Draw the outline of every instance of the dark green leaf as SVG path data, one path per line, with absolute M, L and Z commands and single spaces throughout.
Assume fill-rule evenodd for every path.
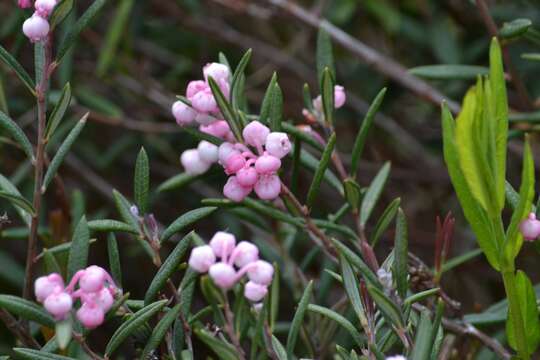
M 53 110 L 48 120 L 45 133 L 45 138 L 50 139 L 53 134 L 63 118 L 69 105 L 70 105 L 72 96 L 70 83 L 68 82 L 64 87 L 61 95 L 59 100 L 57 104 Z
M 35 84 L 31 77 L 17 61 L 5 48 L 0 45 L 0 60 L 4 62 L 9 68 L 11 68 L 23 83 L 30 91 L 31 93 L 35 95 Z
M 382 168 L 379 171 L 369 186 L 365 194 L 361 205 L 360 218 L 360 225 L 365 226 L 383 190 L 389 175 L 391 166 L 389 162 L 386 162 Z
M 398 292 L 401 297 L 405 298 L 407 294 L 408 286 L 408 238 L 407 221 L 403 212 L 400 208 L 397 213 L 396 224 L 396 229 L 394 245 L 394 260 L 392 268 L 397 287 Z
M 325 120 L 328 125 L 333 126 L 334 122 L 333 120 L 334 106 L 334 89 L 335 81 L 330 70 L 326 67 L 323 72 L 322 80 L 321 85 L 321 90 L 322 106 Z
M 377 306 L 383 315 L 387 320 L 390 324 L 399 329 L 404 327 L 404 321 L 402 315 L 398 307 L 392 301 L 384 292 L 379 289 L 368 284 L 367 288 L 370 295 Z
M 7 193 L 20 197 L 23 197 L 19 191 L 7 178 L 0 174 L 0 190 Z M 17 205 L 15 208 L 17 212 L 25 224 L 29 226 L 31 221 L 30 217 L 30 213 L 23 208 Z
M 352 152 L 351 166 L 350 171 L 351 177 L 355 178 L 357 172 L 359 161 L 361 157 L 369 131 L 375 118 L 375 116 L 381 105 L 387 90 L 386 88 L 382 88 L 379 92 L 371 104 L 367 111 L 355 140 Z
M 433 342 L 431 337 L 432 331 L 432 325 L 429 314 L 429 311 L 425 310 L 426 311 L 422 311 L 420 321 L 416 333 L 414 348 L 411 356 L 411 360 L 426 360 L 430 359 L 432 347 Z
M 366 265 L 362 259 L 346 246 L 340 242 L 336 239 L 332 238 L 332 242 L 337 249 L 339 253 L 343 255 L 349 262 L 352 266 L 356 268 L 364 278 L 368 284 L 377 287 L 382 287 L 377 277 L 370 268 Z
M 149 160 L 145 150 L 142 147 L 136 159 L 134 179 L 134 196 L 135 202 L 138 207 L 140 214 L 143 215 L 146 213 L 147 209 L 149 188 L 150 184 L 150 175 Z
M 317 71 L 319 84 L 321 84 L 324 71 L 327 67 L 335 80 L 336 76 L 334 61 L 332 45 L 330 37 L 328 33 L 324 29 L 320 28 L 318 32 L 316 53 L 316 57 Z
M 58 169 L 64 160 L 72 146 L 80 134 L 86 124 L 89 113 L 86 113 L 79 121 L 70 132 L 59 148 L 56 154 L 52 160 L 49 165 L 43 181 L 43 185 L 40 192 L 44 193 L 56 174 Z
M 333 151 L 336 141 L 336 135 L 337 134 L 333 133 L 328 140 L 328 142 L 322 155 L 319 164 L 315 173 L 310 187 L 308 192 L 307 199 L 306 203 L 308 207 L 311 207 L 317 197 L 321 183 L 321 182 L 330 162 Z
M 396 198 L 389 204 L 377 222 L 373 231 L 372 230 L 371 242 L 371 246 L 375 247 L 382 234 L 384 233 L 392 221 L 395 216 L 400 205 L 401 200 L 400 198 Z
M 21 147 L 24 152 L 30 160 L 34 160 L 33 148 L 30 142 L 20 127 L 10 118 L 2 112 L 0 112 L 0 128 L 4 129 Z
M 490 72 L 488 68 L 481 66 L 468 65 L 446 64 L 441 64 L 437 65 L 431 65 L 421 66 L 409 69 L 409 73 L 422 78 L 440 80 L 450 80 L 454 79 L 465 80 L 474 80 L 480 75 L 486 75 Z
M 213 334 L 202 328 L 195 328 L 194 331 L 195 335 L 211 349 L 220 359 L 225 360 L 237 360 L 238 358 L 237 352 L 235 348 L 231 344 L 221 340 Z
M 28 200 L 21 196 L 16 194 L 5 191 L 0 191 L 0 198 L 4 198 L 6 199 L 15 206 L 16 206 L 22 209 L 31 215 L 35 215 L 35 211 L 32 205 Z
M 24 319 L 32 321 L 52 329 L 55 327 L 55 321 L 52 316 L 45 311 L 43 307 L 22 298 L 12 295 L 0 294 L 0 308 L 7 310 L 7 311 Z
M 186 173 L 183 173 L 176 175 L 159 185 L 157 191 L 160 192 L 168 191 L 180 188 L 192 182 L 201 177 L 198 175 L 194 175 Z
M 272 334 L 271 342 L 272 344 L 272 348 L 276 355 L 278 359 L 279 360 L 288 360 L 287 353 L 286 349 L 284 347 L 278 339 Z
M 60 0 L 54 8 L 53 12 L 50 17 L 50 21 L 49 19 L 51 29 L 54 29 L 57 25 L 61 23 L 71 11 L 73 8 L 73 0 Z
M 313 281 L 310 281 L 307 286 L 301 298 L 294 316 L 291 324 L 291 328 L 288 335 L 286 348 L 287 350 L 287 357 L 290 358 L 292 357 L 300 329 L 302 325 L 305 314 L 308 307 L 309 302 L 312 295 Z
M 159 322 L 154 328 L 150 337 L 148 340 L 141 356 L 142 359 L 147 359 L 152 351 L 156 349 L 163 340 L 168 330 L 172 325 L 175 320 L 178 316 L 181 310 L 181 304 L 177 304 L 177 305 L 167 312 L 167 313 Z
M 259 117 L 259 121 L 266 124 L 270 123 L 272 108 L 274 101 L 273 97 L 275 96 L 275 86 L 277 82 L 277 75 L 275 71 L 266 90 L 262 103 Z
M 168 300 L 161 300 L 148 305 L 138 311 L 134 314 L 117 329 L 110 339 L 106 347 L 105 352 L 106 356 L 110 357 L 110 356 L 126 339 L 142 326 L 153 316 L 159 312 L 166 304 Z
M 361 335 L 352 323 L 344 317 L 338 313 L 330 309 L 320 306 L 313 304 L 309 304 L 307 309 L 311 312 L 317 313 L 326 317 L 334 321 L 348 331 L 359 347 L 364 346 L 365 342 Z
M 43 258 L 44 260 L 46 273 L 50 274 L 51 273 L 55 273 L 62 274 L 62 271 L 58 262 L 53 252 L 49 251 L 48 249 L 44 249 L 43 252 Z
M 120 256 L 117 241 L 114 233 L 109 233 L 107 239 L 107 248 L 109 263 L 111 274 L 114 280 L 116 285 L 121 288 L 122 286 L 122 276 Z
M 356 277 L 351 266 L 346 258 L 341 253 L 340 258 L 341 270 L 343 281 L 347 295 L 351 304 L 353 309 L 358 317 L 362 326 L 367 325 L 367 320 L 363 306 L 360 296 L 360 292 L 358 286 L 359 282 Z
M 130 225 L 120 221 L 109 219 L 101 219 L 99 220 L 93 220 L 88 222 L 88 226 L 91 231 L 102 232 L 125 232 L 134 234 L 138 234 L 138 230 Z
M 74 358 L 55 354 L 37 350 L 24 348 L 14 348 L 13 351 L 17 354 L 18 358 L 32 360 L 76 360 Z
M 231 82 L 231 90 L 230 88 L 232 106 L 235 111 L 239 110 L 240 106 L 242 102 L 240 97 L 245 95 L 240 93 L 239 91 L 241 87 L 240 84 L 242 83 L 242 79 L 245 79 L 245 70 L 251 58 L 252 50 L 248 49 L 239 62 L 234 72 Z
M 85 216 L 83 216 L 76 227 L 74 232 L 70 250 L 69 255 L 67 267 L 67 278 L 71 279 L 76 272 L 86 267 L 88 259 L 89 245 L 90 235 L 87 221 Z
M 353 210 L 357 211 L 359 208 L 360 199 L 362 195 L 362 191 L 359 184 L 355 180 L 351 178 L 346 178 L 343 183 L 345 194 L 347 200 Z
M 217 210 L 217 207 L 204 207 L 192 210 L 185 213 L 178 218 L 166 228 L 163 232 L 159 241 L 163 242 L 167 240 L 175 234 L 181 231 L 188 226 L 208 216 Z
M 511 38 L 517 37 L 522 35 L 528 31 L 532 24 L 531 20 L 523 18 L 519 19 L 516 19 L 512 21 L 504 23 L 502 27 L 499 31 L 499 37 L 506 39 Z

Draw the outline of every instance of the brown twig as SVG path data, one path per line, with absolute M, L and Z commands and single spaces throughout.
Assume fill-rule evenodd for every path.
M 45 147 L 46 141 L 45 137 L 46 123 L 46 103 L 49 81 L 52 70 L 51 64 L 52 52 L 52 35 L 49 35 L 45 41 L 44 46 L 44 59 L 42 71 L 42 79 L 36 87 L 38 118 L 38 127 L 36 151 L 35 158 L 33 202 L 34 213 L 31 220 L 26 260 L 25 281 L 23 291 L 23 298 L 29 299 L 32 291 L 32 283 L 34 272 L 34 260 L 37 249 L 37 242 L 38 238 L 37 233 L 41 208 L 42 194 L 41 190 L 42 186 L 45 155 Z
M 367 64 L 383 74 L 384 74 L 422 98 L 436 105 L 440 105 L 445 100 L 451 111 L 455 113 L 459 112 L 460 106 L 456 103 L 445 96 L 426 82 L 410 74 L 405 67 L 394 60 L 383 55 L 374 49 L 361 42 L 329 22 L 314 15 L 292 1 L 288 0 L 266 0 L 271 4 L 281 9 L 291 16 L 312 27 L 324 29 L 332 38 L 337 43 L 347 49 Z
M 244 360 L 246 359 L 244 351 L 240 343 L 240 341 L 234 329 L 234 315 L 230 307 L 226 292 L 223 292 L 224 303 L 223 309 L 225 314 L 226 320 L 224 326 L 226 332 L 228 336 L 232 342 L 238 353 L 237 355 L 240 360 Z
M 106 359 L 102 357 L 93 351 L 89 346 L 86 341 L 84 336 L 81 334 L 74 332 L 72 334 L 74 340 L 77 341 L 84 351 L 88 354 L 91 359 L 96 360 L 103 360 Z
M 5 325 L 8 330 L 26 346 L 36 349 L 40 348 L 39 344 L 15 318 L 8 312 L 0 308 L 0 319 Z
M 502 52 L 505 64 L 510 74 L 511 81 L 519 97 L 521 104 L 525 109 L 529 110 L 533 108 L 532 102 L 525 86 L 511 59 L 508 49 L 501 43 Z M 492 37 L 497 37 L 498 33 L 498 29 L 496 24 L 489 11 L 489 8 L 485 0 L 475 0 L 481 17 L 487 29 Z

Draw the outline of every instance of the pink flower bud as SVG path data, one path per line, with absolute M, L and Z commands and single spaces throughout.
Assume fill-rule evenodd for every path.
M 258 260 L 248 265 L 249 267 L 247 271 L 248 277 L 251 281 L 260 285 L 267 286 L 272 282 L 272 278 L 273 276 L 274 270 L 273 266 L 269 263 L 263 260 Z
M 254 167 L 249 166 L 241 169 L 236 173 L 237 182 L 242 186 L 245 187 L 250 188 L 257 182 L 258 178 L 258 174 Z
M 18 7 L 24 9 L 26 9 L 32 7 L 32 1 L 30 0 L 18 0 Z
M 253 302 L 258 302 L 262 300 L 266 295 L 268 292 L 267 286 L 261 285 L 256 283 L 252 281 L 250 281 L 245 284 L 244 291 L 244 296 L 249 300 Z
M 199 246 L 192 249 L 188 263 L 191 268 L 200 273 L 206 273 L 213 264 L 215 263 L 216 259 L 213 249 L 207 245 Z
M 100 267 L 95 265 L 91 265 L 85 269 L 82 275 L 79 280 L 79 288 L 84 292 L 96 292 L 102 289 L 107 279 L 107 273 L 104 269 Z
M 231 155 L 240 153 L 240 151 L 235 148 L 234 144 L 233 144 L 229 142 L 223 142 L 219 147 L 218 151 L 218 155 L 219 163 L 224 166 Z
M 215 145 L 207 141 L 202 140 L 199 144 L 197 148 L 199 155 L 200 159 L 208 163 L 213 163 L 217 162 L 218 158 L 218 146 Z
M 281 166 L 281 160 L 275 156 L 264 154 L 257 159 L 255 163 L 255 168 L 258 174 L 272 174 L 276 172 Z
M 281 159 L 288 154 L 291 150 L 291 143 L 286 133 L 280 132 L 271 132 L 266 139 L 266 143 L 265 148 L 269 155 L 275 156 Z
M 48 21 L 36 14 L 34 14 L 23 23 L 23 33 L 33 42 L 38 42 L 44 40 L 47 36 L 49 32 L 50 27 Z
M 192 97 L 196 94 L 209 88 L 208 87 L 208 86 L 204 81 L 200 80 L 196 80 L 198 81 L 193 81 L 189 82 L 186 91 L 186 97 L 191 101 Z
M 192 108 L 181 101 L 176 101 L 172 106 L 172 113 L 175 118 L 178 125 L 182 126 L 192 123 L 195 118 L 197 114 Z
M 36 0 L 34 4 L 34 6 L 38 15 L 44 18 L 46 18 L 51 14 L 53 10 L 56 5 L 56 0 Z
M 218 120 L 206 125 L 201 125 L 199 129 L 200 131 L 214 136 L 220 138 L 224 139 L 228 134 L 230 130 L 228 123 L 224 120 Z
M 258 197 L 263 200 L 272 200 L 276 199 L 279 195 L 281 191 L 281 181 L 277 175 L 261 175 L 258 180 L 254 187 L 254 189 Z
M 270 133 L 270 129 L 258 121 L 251 121 L 243 130 L 243 137 L 246 143 L 250 145 L 258 148 L 263 146 L 269 133 Z
M 228 174 L 234 174 L 245 166 L 246 162 L 245 158 L 239 153 L 233 153 L 229 156 L 228 156 L 225 162 L 225 172 Z
M 73 303 L 72 297 L 67 293 L 63 291 L 61 287 L 57 287 L 52 294 L 47 297 L 43 303 L 46 310 L 56 318 L 54 319 L 60 320 L 64 319 L 71 310 Z
M 186 173 L 196 175 L 202 174 L 210 168 L 211 164 L 206 162 L 201 159 L 199 153 L 197 149 L 190 149 L 183 152 L 180 158 L 181 163 L 184 168 Z
M 540 221 L 536 219 L 535 213 L 531 212 L 527 219 L 523 220 L 520 224 L 520 230 L 523 236 L 526 241 L 535 241 L 540 235 Z
M 105 313 L 110 310 L 114 302 L 114 298 L 112 292 L 114 292 L 115 291 L 110 288 L 103 287 L 99 292 L 95 293 L 96 295 L 94 299 L 94 300 L 101 308 Z
M 43 302 L 49 295 L 53 293 L 57 287 L 64 289 L 64 283 L 62 278 L 58 273 L 53 273 L 47 276 L 40 277 L 35 281 L 34 288 L 35 295 L 38 302 Z
M 334 90 L 334 105 L 336 109 L 341 107 L 345 104 L 346 100 L 346 95 L 344 87 L 339 85 L 335 85 Z
M 228 82 L 229 80 L 230 72 L 228 66 L 220 63 L 208 63 L 203 69 L 204 78 L 208 81 L 208 77 L 212 77 L 217 83 L 224 82 Z
M 217 104 L 210 89 L 206 89 L 195 94 L 191 99 L 192 105 L 194 109 L 200 112 L 207 113 L 218 112 Z
M 223 195 L 229 199 L 235 202 L 241 202 L 244 198 L 248 196 L 252 189 L 251 187 L 244 187 L 240 184 L 235 176 L 231 176 L 228 180 L 223 189 Z
M 259 252 L 258 248 L 253 244 L 249 242 L 245 241 L 241 241 L 236 247 L 233 252 L 232 259 L 235 265 L 239 268 L 243 267 L 248 264 L 254 262 L 258 260 Z
M 225 261 L 233 251 L 236 244 L 236 240 L 234 235 L 223 231 L 219 231 L 214 234 L 209 244 L 215 255 Z
M 97 303 L 93 302 L 83 302 L 82 306 L 77 312 L 77 318 L 85 328 L 89 329 L 93 329 L 101 325 L 104 321 L 105 313 L 103 309 Z
M 233 267 L 223 262 L 219 262 L 211 266 L 209 270 L 209 275 L 217 286 L 225 290 L 232 288 L 237 280 L 236 277 L 236 272 Z
M 195 122 L 196 122 L 201 125 L 207 125 L 212 123 L 216 121 L 215 117 L 212 116 L 208 114 L 202 113 L 197 113 L 197 115 L 195 117 Z

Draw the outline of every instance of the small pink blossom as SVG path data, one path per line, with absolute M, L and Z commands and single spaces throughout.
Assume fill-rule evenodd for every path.
M 209 268 L 215 263 L 216 257 L 211 247 L 207 245 L 203 245 L 205 246 L 200 246 L 193 248 L 188 263 L 191 268 L 200 273 L 204 273 L 208 272 Z
M 197 149 L 190 149 L 183 152 L 180 158 L 180 161 L 185 170 L 185 172 L 189 174 L 196 175 L 202 174 L 210 168 L 211 164 L 202 160 Z
M 527 241 L 535 241 L 540 235 L 540 221 L 536 217 L 535 213 L 531 212 L 527 218 L 521 222 L 519 227 L 524 239 Z
M 248 265 L 249 267 L 247 271 L 248 277 L 251 281 L 260 285 L 268 286 L 272 281 L 274 270 L 273 266 L 269 263 L 263 260 L 258 260 Z
M 243 137 L 246 143 L 257 148 L 261 148 L 265 143 L 266 139 L 270 132 L 270 129 L 258 121 L 251 121 L 243 130 Z
M 218 120 L 206 125 L 201 125 L 199 129 L 200 131 L 214 136 L 223 139 L 225 139 L 231 131 L 230 130 L 228 123 L 224 120 Z
M 339 85 L 335 85 L 334 90 L 334 105 L 336 109 L 341 107 L 345 104 L 346 100 L 346 95 L 344 87 Z
M 175 118 L 178 125 L 183 126 L 190 124 L 194 121 L 197 114 L 192 108 L 181 101 L 176 101 L 172 106 L 171 112 Z
M 266 139 L 265 148 L 268 154 L 272 155 L 281 159 L 288 154 L 291 150 L 292 146 L 288 137 L 286 133 L 280 132 L 271 132 Z
M 104 321 L 105 313 L 101 306 L 94 302 L 90 301 L 88 302 L 84 302 L 77 312 L 77 318 L 85 328 L 89 329 L 93 329 L 101 325 Z
M 266 295 L 268 292 L 267 286 L 261 285 L 256 283 L 252 281 L 250 281 L 245 284 L 244 291 L 244 296 L 249 300 L 253 302 L 258 302 L 262 300 Z
M 251 188 L 257 182 L 258 178 L 258 173 L 257 171 L 254 167 L 248 166 L 241 169 L 236 173 L 236 177 L 237 181 L 242 187 Z
M 79 286 L 82 291 L 87 292 L 96 292 L 101 290 L 105 284 L 105 282 L 107 279 L 107 272 L 103 268 L 93 265 L 86 268 L 83 273 L 79 280 Z
M 198 93 L 207 89 L 208 89 L 208 86 L 204 81 L 200 80 L 195 80 L 197 81 L 193 81 L 189 82 L 186 91 L 186 97 L 191 101 L 194 95 Z
M 225 172 L 228 174 L 234 174 L 244 167 L 246 164 L 246 159 L 241 154 L 237 152 L 238 153 L 233 153 L 229 156 L 227 158 L 225 162 Z
M 71 295 L 66 292 L 59 286 L 45 299 L 43 304 L 46 310 L 55 317 L 56 320 L 63 320 L 66 316 L 71 310 L 73 303 Z
M 242 201 L 246 197 L 248 196 L 252 189 L 248 187 L 243 187 L 238 181 L 236 176 L 231 176 L 227 181 L 223 189 L 224 196 L 233 201 L 238 202 Z
M 39 302 L 43 302 L 48 296 L 52 294 L 57 287 L 64 288 L 64 283 L 62 277 L 57 273 L 53 273 L 46 276 L 42 276 L 35 280 L 34 286 L 34 290 L 36 298 Z
M 215 145 L 207 141 L 202 140 L 199 144 L 197 148 L 199 155 L 200 159 L 205 162 L 209 163 L 213 163 L 217 162 L 218 158 L 218 146 Z
M 234 235 L 223 231 L 220 231 L 215 233 L 210 242 L 210 246 L 216 256 L 222 259 L 222 261 L 226 261 L 233 251 L 235 247 L 236 243 L 236 239 Z
M 206 81 L 208 81 L 208 77 L 212 77 L 215 81 L 219 83 L 221 82 L 228 83 L 229 81 L 230 72 L 229 67 L 225 65 L 220 63 L 208 63 L 203 69 L 203 74 Z
M 254 187 L 254 190 L 258 197 L 263 200 L 272 200 L 276 199 L 279 195 L 281 191 L 281 181 L 277 175 L 261 175 L 258 180 Z
M 259 251 L 257 247 L 253 244 L 249 242 L 245 241 L 240 241 L 234 250 L 231 258 L 234 263 L 238 268 L 242 268 L 250 263 L 257 261 L 259 257 Z
M 217 286 L 225 290 L 232 288 L 236 282 L 236 272 L 232 266 L 227 264 L 223 262 L 219 262 L 211 266 L 209 270 L 209 275 Z
M 264 154 L 257 159 L 255 163 L 255 168 L 258 174 L 273 174 L 278 171 L 281 166 L 281 160 L 275 156 Z
M 35 9 L 37 14 L 42 17 L 45 18 L 49 17 L 49 15 L 53 13 L 54 8 L 56 5 L 56 0 L 36 0 L 34 4 Z
M 47 36 L 49 32 L 50 27 L 48 21 L 38 15 L 35 13 L 23 23 L 23 33 L 29 38 L 31 42 L 38 42 L 44 40 Z
M 191 99 L 192 105 L 194 109 L 202 113 L 210 113 L 218 111 L 217 104 L 210 89 L 208 88 L 195 94 Z

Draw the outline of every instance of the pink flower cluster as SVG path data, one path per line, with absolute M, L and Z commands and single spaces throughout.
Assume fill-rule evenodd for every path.
M 35 13 L 23 23 L 23 33 L 33 42 L 38 42 L 44 40 L 49 33 L 50 27 L 49 23 L 47 19 L 52 13 L 57 3 L 57 0 L 36 0 L 34 3 Z M 31 1 L 27 0 L 19 0 L 18 3 L 19 7 L 24 8 L 31 8 Z
M 243 130 L 243 136 L 245 143 L 256 149 L 256 154 L 244 144 L 227 142 L 220 145 L 218 155 L 219 162 L 224 168 L 227 175 L 231 175 L 224 187 L 223 194 L 229 199 L 237 202 L 241 201 L 254 190 L 259 198 L 265 200 L 272 200 L 278 197 L 281 191 L 281 182 L 277 174 L 281 166 L 281 159 L 291 151 L 291 144 L 287 134 L 280 132 L 270 132 L 269 128 L 257 121 L 252 121 Z
M 235 236 L 226 232 L 217 232 L 211 240 L 209 245 L 195 247 L 192 251 L 189 260 L 189 267 L 200 273 L 208 273 L 210 277 L 217 286 L 225 290 L 231 289 L 246 273 L 249 280 L 244 287 L 244 296 L 249 300 L 256 303 L 261 301 L 266 295 L 268 291 L 268 287 L 272 281 L 274 270 L 272 265 L 264 260 L 260 260 L 258 248 L 253 244 L 246 241 L 242 241 L 237 244 Z M 219 257 L 220 261 L 216 261 Z
M 182 126 L 190 124 L 195 121 L 201 125 L 208 125 L 222 118 L 219 108 L 209 85 L 208 78 L 211 77 L 215 80 L 223 94 L 228 98 L 230 91 L 230 71 L 228 66 L 218 63 L 209 63 L 203 69 L 204 80 L 197 80 L 189 82 L 186 91 L 186 97 L 191 104 L 191 106 L 181 101 L 176 101 L 172 106 L 172 112 L 178 124 Z
M 82 305 L 76 312 L 77 318 L 85 328 L 92 329 L 97 327 L 104 322 L 105 314 L 112 307 L 117 289 L 110 275 L 102 268 L 98 266 L 92 265 L 83 270 L 78 271 L 73 277 L 69 284 L 66 287 L 60 274 L 54 273 L 36 279 L 34 286 L 35 295 L 38 302 L 42 303 L 46 310 L 55 317 L 56 321 L 64 320 L 71 311 L 74 303 L 76 299 L 80 299 Z M 74 288 L 78 285 L 78 289 Z
M 218 146 L 203 140 L 198 145 L 196 149 L 189 149 L 183 152 L 180 158 L 181 163 L 184 168 L 186 173 L 196 175 L 206 172 L 212 165 L 218 161 Z M 218 120 L 208 125 L 199 125 L 199 131 L 209 134 L 227 141 L 234 141 L 234 136 L 231 131 L 227 122 L 223 120 Z
M 535 213 L 531 212 L 527 218 L 521 222 L 519 227 L 524 239 L 527 241 L 535 241 L 540 235 L 540 221 L 536 217 Z

